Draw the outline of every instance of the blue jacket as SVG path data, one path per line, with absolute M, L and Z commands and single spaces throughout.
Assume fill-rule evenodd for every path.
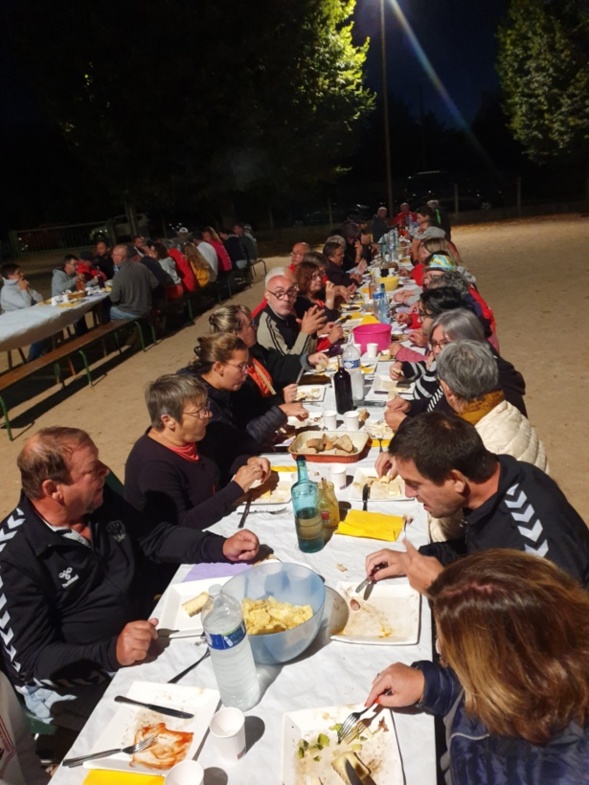
M 448 754 L 443 757 L 441 762 L 447 785 L 587 785 L 589 781 L 589 727 L 583 728 L 573 723 L 545 746 L 534 745 L 522 739 L 492 736 L 481 722 L 467 715 L 463 700 L 463 690 L 453 671 L 428 661 L 423 661 L 412 664 L 424 673 L 425 679 L 424 695 L 420 705 L 424 710 L 444 718 Z

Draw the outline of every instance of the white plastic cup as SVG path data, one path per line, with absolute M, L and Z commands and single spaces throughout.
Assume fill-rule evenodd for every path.
M 344 429 L 350 431 L 355 432 L 359 430 L 359 413 L 356 409 L 351 411 L 345 412 L 343 416 L 344 420 Z
M 244 756 L 246 750 L 245 727 L 245 716 L 240 709 L 233 707 L 224 707 L 214 715 L 210 723 L 210 732 L 221 755 L 226 762 L 235 762 Z
M 202 767 L 198 762 L 191 760 L 185 760 L 172 767 L 165 777 L 164 785 L 203 785 L 204 781 L 204 771 Z
M 329 478 L 333 484 L 335 490 L 342 490 L 346 488 L 347 480 L 347 470 L 345 465 L 339 464 L 335 464 L 329 468 Z
M 378 344 L 376 343 L 368 343 L 367 346 L 367 356 L 372 359 L 374 359 L 378 357 Z
M 326 410 L 323 414 L 323 426 L 325 430 L 331 431 L 336 430 L 337 426 L 337 412 L 334 410 Z

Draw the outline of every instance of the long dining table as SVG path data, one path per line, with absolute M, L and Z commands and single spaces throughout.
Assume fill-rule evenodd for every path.
M 245 524 L 284 562 L 292 561 L 307 565 L 323 577 L 328 591 L 324 619 L 317 638 L 307 651 L 293 661 L 280 666 L 257 665 L 262 698 L 246 715 L 247 753 L 233 765 L 226 766 L 219 757 L 213 740 L 207 734 L 197 756 L 205 771 L 205 785 L 279 785 L 282 781 L 282 723 L 284 713 L 305 709 L 364 703 L 375 675 L 397 660 L 406 664 L 432 657 L 432 621 L 428 603 L 422 597 L 418 641 L 409 645 L 354 644 L 330 639 L 330 623 L 338 582 L 359 583 L 365 576 L 364 564 L 367 555 L 384 547 L 402 549 L 405 536 L 417 547 L 428 542 L 428 520 L 422 506 L 414 500 L 369 501 L 369 511 L 410 517 L 411 521 L 397 542 L 391 543 L 335 533 L 322 550 L 316 553 L 304 553 L 298 548 L 291 502 L 279 514 L 270 514 L 269 508 L 252 507 Z M 195 661 L 207 648 L 200 640 L 175 638 L 159 641 L 148 661 L 118 671 L 68 755 L 78 756 L 90 752 L 98 737 L 113 719 L 118 708 L 113 699 L 118 694 L 126 695 L 135 680 L 165 683 Z M 436 762 L 433 718 L 423 713 L 401 711 L 393 713 L 406 785 L 436 785 Z M 338 501 L 360 510 L 362 502 L 350 500 L 353 475 L 358 468 L 373 468 L 378 452 L 378 441 L 361 460 L 347 465 L 347 488 L 337 491 Z M 179 684 L 187 686 L 217 687 L 210 657 L 185 676 Z M 81 785 L 89 772 L 85 769 L 60 766 L 52 780 L 55 785 Z M 228 537 L 236 531 L 243 506 L 208 529 Z M 181 565 L 171 584 L 210 573 L 207 566 Z M 275 452 L 267 455 L 273 467 L 279 470 L 290 469 L 293 480 L 295 461 L 287 452 Z M 310 475 L 320 474 L 327 476 L 330 464 L 309 462 Z M 373 420 L 382 419 L 383 404 L 365 402 Z M 335 409 L 333 388 L 328 384 L 322 408 Z M 152 614 L 157 618 L 163 609 L 164 596 Z M 391 581 L 406 585 L 406 578 L 396 578 Z M 344 430 L 341 417 L 338 426 Z
M 98 306 L 108 298 L 108 291 L 101 290 L 73 303 L 68 303 L 57 305 L 51 305 L 50 301 L 44 301 L 31 307 L 0 314 L 0 351 L 12 351 L 53 336 L 76 322 L 88 312 L 96 310 Z

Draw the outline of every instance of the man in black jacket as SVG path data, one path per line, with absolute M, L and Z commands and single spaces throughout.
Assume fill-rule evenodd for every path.
M 80 728 L 105 688 L 108 677 L 119 668 L 144 660 L 156 635 L 157 619 L 149 618 L 154 599 L 146 588 L 146 572 L 155 570 L 155 564 L 248 560 L 255 556 L 260 545 L 252 532 L 227 538 L 161 522 L 153 524 L 144 513 L 141 517 L 105 483 L 109 469 L 99 460 L 97 448 L 86 433 L 78 429 L 55 427 L 41 430 L 26 443 L 18 458 L 23 490 L 18 506 L 0 525 L 0 604 L 3 609 L 0 623 L 5 671 L 33 713 L 67 727 Z
M 406 574 L 414 588 L 424 592 L 446 565 L 463 555 L 493 548 L 508 548 L 522 551 L 551 560 L 585 586 L 589 586 L 589 530 L 552 479 L 534 466 L 505 455 L 497 456 L 487 451 L 475 427 L 459 417 L 433 412 L 404 420 L 389 448 L 394 467 L 405 482 L 405 494 L 423 503 L 426 511 L 437 519 L 463 512 L 464 537 L 458 540 L 432 543 L 416 550 L 408 543 L 407 552 L 383 550 L 369 556 L 366 563 L 367 574 L 372 574 L 376 565 L 386 562 L 387 566 L 374 573 L 375 580 Z

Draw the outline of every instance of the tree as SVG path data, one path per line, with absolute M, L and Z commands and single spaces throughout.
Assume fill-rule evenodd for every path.
M 108 184 L 114 196 L 130 201 L 194 205 L 198 200 L 223 201 L 231 192 L 262 189 L 274 194 L 294 184 L 308 184 L 337 176 L 339 163 L 354 146 L 357 123 L 372 106 L 372 95 L 362 86 L 362 71 L 367 45 L 353 46 L 349 21 L 356 0 L 282 0 L 276 4 L 261 0 L 145 0 L 139 7 L 134 0 L 103 0 L 99 3 L 73 3 L 69 0 L 19 0 L 16 22 L 23 60 L 47 111 L 78 155 L 92 166 L 97 178 Z
M 542 164 L 557 163 L 588 162 L 589 151 L 589 17 L 585 0 L 511 0 L 507 22 L 498 30 L 499 50 L 497 67 L 502 87 L 504 108 L 509 119 L 509 126 L 516 140 L 520 141 L 531 160 Z

